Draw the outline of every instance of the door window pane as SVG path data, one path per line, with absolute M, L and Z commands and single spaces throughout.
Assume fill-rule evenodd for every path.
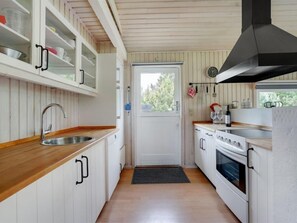
M 141 112 L 170 112 L 175 111 L 175 84 L 175 73 L 163 73 L 141 73 Z

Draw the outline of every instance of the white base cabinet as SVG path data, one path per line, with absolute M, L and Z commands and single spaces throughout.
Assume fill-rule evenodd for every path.
M 115 189 L 120 178 L 121 167 L 120 162 L 120 148 L 118 148 L 117 137 L 118 139 L 117 134 L 113 134 L 107 138 L 107 187 L 107 200 L 111 200 L 110 199 Z
M 256 146 L 250 145 L 250 148 L 254 149 L 249 151 L 250 160 L 248 165 L 253 167 L 253 169 L 249 169 L 249 223 L 271 223 L 272 221 L 271 209 L 272 201 L 272 193 L 271 189 L 272 185 L 272 151 L 262 148 Z
M 11 223 L 74 223 L 94 223 L 96 220 L 106 201 L 106 186 L 105 175 L 106 171 L 105 164 L 105 141 L 102 140 L 81 154 L 34 182 L 15 194 L 0 203 L 0 222 Z
M 200 169 L 208 178 L 212 183 L 214 186 L 215 184 L 216 160 L 214 137 L 214 133 L 198 127 L 194 127 L 195 134 L 195 162 L 196 164 Z

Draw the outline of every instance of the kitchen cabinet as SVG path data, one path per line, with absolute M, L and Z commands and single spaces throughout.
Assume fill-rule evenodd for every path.
M 74 158 L 49 173 L 0 203 L 0 222 L 11 223 L 27 222 L 50 223 L 61 223 L 59 222 L 71 223 L 76 222 L 81 223 L 83 222 L 88 223 L 95 222 L 106 201 L 106 183 L 105 179 L 106 175 L 105 160 L 105 140 L 102 140 Z
M 248 165 L 252 168 L 249 169 L 249 215 L 250 223 L 267 223 L 272 222 L 271 210 L 272 200 L 272 187 L 271 189 L 272 183 L 272 151 L 253 145 L 248 146 L 253 149 L 248 150 L 249 161 Z
M 37 205 L 38 205 L 37 200 L 37 195 L 36 190 L 37 192 L 37 186 L 36 182 L 34 182 L 20 191 L 16 194 L 17 198 L 17 206 L 16 204 L 17 210 L 17 223 L 28 223 L 28 222 L 32 223 L 36 223 L 38 222 L 38 218 Z
M 98 72 L 97 71 L 97 55 L 96 51 L 91 48 L 88 43 L 84 41 L 84 42 L 81 43 L 81 47 L 80 52 L 81 50 L 80 56 L 81 54 L 80 66 L 80 70 L 79 70 L 81 75 L 80 78 L 80 83 L 79 81 L 80 86 L 91 91 L 97 92 L 95 91 L 98 89 L 97 76 Z
M 107 138 L 107 186 L 107 200 L 111 200 L 110 199 L 115 189 L 120 178 L 121 165 L 120 162 L 120 149 L 117 142 L 118 141 L 117 134 L 114 134 Z
M 6 65 L 8 67 L 14 67 L 21 71 L 25 71 L 29 72 L 33 74 L 38 74 L 39 70 L 35 69 L 35 65 L 37 64 L 37 53 L 36 49 L 35 44 L 39 43 L 40 11 L 40 1 L 36 0 L 26 0 L 22 1 L 10 0 L 2 0 L 0 6 L 1 15 L 4 15 L 6 19 L 6 24 L 0 23 L 0 42 L 1 48 L 9 48 L 17 51 L 21 53 L 21 55 L 16 55 L 19 53 L 12 53 L 16 56 L 14 58 L 12 54 L 9 56 L 3 53 L 0 53 L 0 60 L 2 65 Z M 3 69 L 0 70 L 3 72 Z
M 216 163 L 215 159 L 216 155 L 215 154 L 214 133 L 212 132 L 199 127 L 195 127 L 194 129 L 195 133 L 195 162 L 196 164 L 200 169 L 215 186 L 215 177 Z
M 116 95 L 117 80 L 116 76 L 117 72 L 117 60 L 115 52 L 110 54 L 100 54 L 96 57 L 98 57 L 98 75 L 98 90 L 99 92 L 98 97 L 91 97 L 84 95 L 79 95 L 79 126 L 115 126 L 122 131 L 123 121 L 123 115 L 117 117 L 117 93 Z M 122 91 L 123 88 L 119 89 Z
M 12 196 L 1 202 L 0 203 L 0 222 L 11 223 L 16 223 L 17 221 L 17 207 L 16 194 Z
M 14 49 L 24 53 L 17 59 L 0 52 L 0 72 L 11 77 L 41 84 L 44 84 L 89 95 L 97 95 L 97 52 L 91 45 L 87 43 L 73 26 L 61 14 L 52 4 L 50 1 L 28 0 L 16 1 L 18 0 L 4 0 L 4 3 L 1 2 L 0 9 L 6 13 L 7 24 L 0 24 L 1 37 L 0 38 L 0 45 Z M 13 10 L 7 10 L 8 8 Z

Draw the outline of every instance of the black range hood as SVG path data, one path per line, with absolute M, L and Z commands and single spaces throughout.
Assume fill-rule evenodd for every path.
M 232 83 L 255 82 L 297 71 L 297 37 L 296 37 L 281 29 L 271 24 L 271 0 L 242 0 L 242 33 L 234 47 L 217 75 L 216 82 L 221 83 Z

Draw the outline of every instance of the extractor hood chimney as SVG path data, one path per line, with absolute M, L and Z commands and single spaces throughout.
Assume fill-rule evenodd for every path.
M 271 24 L 271 0 L 242 0 L 242 33 L 218 74 L 216 80 L 219 83 L 231 83 L 256 82 L 296 71 L 297 71 L 297 37 L 296 37 L 281 29 Z

